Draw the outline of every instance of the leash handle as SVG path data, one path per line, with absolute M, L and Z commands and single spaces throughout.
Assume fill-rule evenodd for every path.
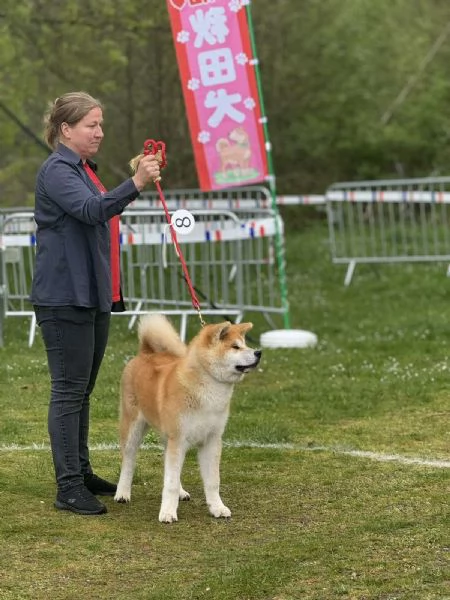
M 144 143 L 144 155 L 154 155 L 158 162 L 161 169 L 165 168 L 167 166 L 166 153 L 166 148 L 165 143 L 161 141 L 157 141 L 153 139 L 147 139 Z M 161 177 L 159 177 L 154 180 L 155 183 L 161 180 Z

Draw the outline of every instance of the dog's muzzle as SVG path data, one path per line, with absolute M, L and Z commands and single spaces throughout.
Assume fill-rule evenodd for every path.
M 255 350 L 254 353 L 256 360 L 252 363 L 248 365 L 236 365 L 236 370 L 237 370 L 243 373 L 246 373 L 251 370 L 255 368 L 256 368 L 259 363 L 261 358 L 262 352 L 261 350 Z

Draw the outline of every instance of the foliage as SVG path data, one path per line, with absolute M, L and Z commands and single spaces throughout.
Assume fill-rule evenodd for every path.
M 450 34 L 450 5 L 440 0 L 296 0 L 254 0 L 252 11 L 272 146 L 279 193 L 321 193 L 334 181 L 384 177 L 406 177 L 446 174 L 450 153 L 448 146 L 450 123 L 447 107 L 450 93 L 447 71 Z M 46 152 L 1 109 L 6 106 L 36 137 L 41 135 L 42 117 L 48 102 L 67 90 L 85 89 L 102 100 L 106 107 L 105 140 L 99 157 L 106 185 L 114 185 L 127 175 L 126 162 L 140 149 L 143 139 L 150 136 L 166 140 L 169 151 L 169 168 L 164 180 L 167 187 L 197 187 L 197 180 L 167 12 L 164 0 L 143 5 L 135 0 L 69 0 L 65 2 L 36 0 L 3 0 L 0 12 L 0 114 L 0 205 L 20 205 L 32 203 L 35 172 Z M 428 62 L 424 61 L 442 34 L 443 38 Z M 394 102 L 402 90 L 408 92 L 399 104 Z M 394 109 L 386 124 L 382 120 Z

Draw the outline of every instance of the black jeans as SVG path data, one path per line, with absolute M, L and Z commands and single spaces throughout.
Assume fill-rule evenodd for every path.
M 46 349 L 51 380 L 51 393 L 48 416 L 48 428 L 58 489 L 64 491 L 83 482 L 83 474 L 92 473 L 89 457 L 88 441 L 89 425 L 89 398 L 95 384 L 107 343 L 110 319 L 110 313 L 100 312 L 94 308 L 83 308 L 72 306 L 54 307 L 34 306 L 37 322 L 40 327 Z

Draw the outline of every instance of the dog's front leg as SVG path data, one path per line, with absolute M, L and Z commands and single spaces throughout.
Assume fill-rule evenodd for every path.
M 159 521 L 162 522 L 170 523 L 178 520 L 177 515 L 177 511 L 180 494 L 182 489 L 181 482 L 181 473 L 187 449 L 187 447 L 181 444 L 180 440 L 169 438 L 166 445 L 164 459 L 164 481 L 161 506 L 159 516 Z
M 114 500 L 121 503 L 129 502 L 131 498 L 131 487 L 135 468 L 137 452 L 144 435 L 148 428 L 148 426 L 144 419 L 138 417 L 134 422 L 129 425 L 128 431 L 124 434 L 124 438 L 121 443 L 122 457 L 122 463 L 120 475 Z
M 222 447 L 221 435 L 213 435 L 208 438 L 204 445 L 199 448 L 198 455 L 199 462 L 206 500 L 210 513 L 217 518 L 222 517 L 226 518 L 231 517 L 231 512 L 229 508 L 224 505 L 220 497 L 219 491 L 220 485 L 220 463 Z

